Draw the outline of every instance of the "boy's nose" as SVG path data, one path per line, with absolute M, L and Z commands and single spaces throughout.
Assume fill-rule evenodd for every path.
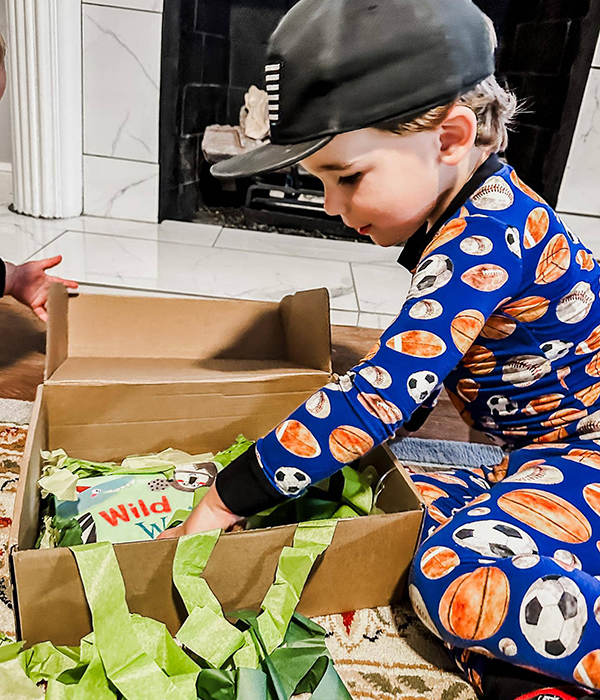
M 342 215 L 345 209 L 343 202 L 343 198 L 337 194 L 334 193 L 326 188 L 325 191 L 325 197 L 324 208 L 326 212 L 329 216 L 333 216 Z

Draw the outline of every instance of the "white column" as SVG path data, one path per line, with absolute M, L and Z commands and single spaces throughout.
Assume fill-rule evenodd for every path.
M 12 105 L 13 139 L 13 171 L 14 207 L 17 212 L 37 217 L 52 218 L 66 218 L 81 215 L 83 198 L 82 157 L 81 0 L 7 0 L 8 32 L 8 79 Z

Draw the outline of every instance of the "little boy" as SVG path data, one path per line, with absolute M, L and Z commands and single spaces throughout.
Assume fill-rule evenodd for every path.
M 46 307 L 49 286 L 53 282 L 59 282 L 70 288 L 74 289 L 78 286 L 76 282 L 48 276 L 45 271 L 58 265 L 62 260 L 62 256 L 56 256 L 52 258 L 28 262 L 18 266 L 0 259 L 0 296 L 10 295 L 19 301 L 29 306 L 42 321 L 47 321 L 47 314 Z M 0 34 L 0 100 L 3 96 L 6 88 L 5 43 L 2 34 Z
M 550 207 L 495 155 L 504 150 L 517 102 L 493 78 L 495 38 L 486 17 L 468 0 L 303 0 L 288 13 L 271 38 L 266 74 L 272 144 L 212 168 L 215 175 L 238 177 L 277 169 L 298 162 L 325 184 L 325 209 L 382 247 L 406 242 L 398 262 L 413 272 L 412 286 L 397 318 L 356 368 L 323 388 L 217 477 L 216 484 L 184 525 L 166 536 L 228 526 L 326 477 L 387 439 L 444 385 L 463 418 L 507 447 L 507 459 L 494 471 L 458 472 L 414 477 L 428 504 L 423 540 L 414 558 L 409 589 L 414 608 L 429 629 L 451 647 L 480 692 L 485 691 L 488 666 L 507 662 L 588 688 L 600 688 L 600 550 L 600 447 L 600 269 L 590 253 Z

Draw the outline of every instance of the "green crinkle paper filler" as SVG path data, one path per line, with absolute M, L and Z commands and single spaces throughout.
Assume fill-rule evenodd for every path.
M 128 700 L 146 700 L 153 697 L 169 700 L 189 700 L 189 694 L 175 684 L 143 649 L 136 634 L 126 602 L 124 584 L 113 547 L 106 542 L 72 548 L 85 589 L 92 616 L 95 640 L 107 677 Z

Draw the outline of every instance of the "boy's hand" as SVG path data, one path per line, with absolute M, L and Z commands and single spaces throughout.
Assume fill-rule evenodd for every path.
M 182 525 L 166 530 L 159 535 L 158 539 L 174 538 L 189 534 L 217 529 L 226 531 L 245 519 L 230 512 L 220 498 L 215 485 L 213 484 L 202 500 L 192 512 L 188 518 Z
M 47 275 L 46 270 L 54 267 L 62 261 L 62 255 L 38 261 L 27 262 L 17 266 L 6 262 L 6 275 L 5 294 L 10 295 L 22 303 L 30 307 L 39 318 L 46 322 L 48 318 L 46 306 L 50 284 L 54 282 L 60 283 L 75 290 L 78 286 L 77 282 Z

